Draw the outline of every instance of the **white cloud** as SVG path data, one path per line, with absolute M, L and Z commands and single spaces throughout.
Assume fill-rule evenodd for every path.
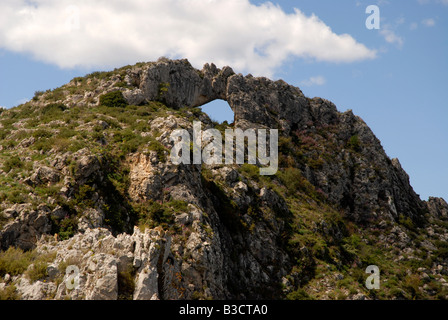
M 31 100 L 32 99 L 26 98 L 22 98 L 17 101 L 16 102 L 14 105 L 20 105 L 25 103 Z
M 433 1 L 429 0 L 417 0 L 418 3 L 422 5 L 430 4 Z M 434 3 L 440 3 L 438 4 L 448 5 L 448 0 L 435 0 Z
M 400 17 L 396 19 L 395 23 L 397 26 L 400 25 L 404 24 L 405 22 L 406 21 L 404 17 Z
M 285 13 L 280 7 L 268 2 L 258 6 L 252 4 L 247 0 L 150 0 L 107 1 L 69 0 L 2 0 L 0 6 L 0 48 L 18 52 L 29 52 L 37 59 L 55 64 L 64 68 L 81 67 L 114 67 L 139 61 L 150 61 L 162 56 L 188 58 L 195 66 L 200 67 L 206 62 L 213 62 L 219 66 L 229 65 L 240 71 L 270 75 L 288 58 L 295 57 L 332 62 L 350 62 L 376 58 L 376 53 L 347 34 L 337 35 L 315 15 L 307 16 L 297 9 L 292 14 Z
M 325 84 L 326 82 L 326 81 L 325 77 L 321 76 L 313 76 L 308 79 L 301 82 L 300 84 L 303 86 L 320 86 Z
M 377 0 L 377 3 L 379 6 L 388 5 L 391 3 L 387 0 Z
M 436 23 L 434 19 L 430 18 L 422 20 L 422 24 L 428 27 L 432 27 L 435 26 Z
M 380 33 L 388 43 L 393 44 L 394 44 L 399 48 L 401 48 L 403 46 L 404 42 L 403 38 L 398 35 L 391 29 L 390 25 L 385 25 L 380 31 Z

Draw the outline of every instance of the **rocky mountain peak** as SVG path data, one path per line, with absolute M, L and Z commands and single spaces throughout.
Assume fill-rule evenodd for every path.
M 424 201 L 415 193 L 398 159 L 390 159 L 367 124 L 351 111 L 341 112 L 327 99 L 306 97 L 301 90 L 283 81 L 237 74 L 229 67 L 218 68 L 208 63 L 199 71 L 186 60 L 162 60 L 127 66 L 108 72 L 97 72 L 78 78 L 59 88 L 36 93 L 31 101 L 0 113 L 0 247 L 0 298 L 44 299 L 248 299 L 293 299 L 448 298 L 447 275 L 448 205 L 443 199 L 434 198 Z M 203 128 L 214 128 L 222 132 L 228 127 L 278 129 L 279 170 L 275 175 L 261 176 L 255 164 L 174 164 L 169 160 L 173 143 L 170 134 L 177 129 L 193 130 L 193 121 L 201 121 Z M 236 116 L 232 125 L 212 121 L 199 107 L 216 99 L 226 100 Z M 365 288 L 364 271 L 368 265 L 377 265 L 386 281 L 379 292 Z M 71 287 L 68 266 L 79 273 L 76 289 Z

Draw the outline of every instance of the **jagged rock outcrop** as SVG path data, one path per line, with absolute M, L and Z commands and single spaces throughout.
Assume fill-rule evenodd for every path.
M 53 184 L 59 181 L 60 177 L 58 172 L 54 169 L 46 166 L 41 166 L 35 169 L 35 171 L 31 177 L 25 179 L 24 182 L 29 184 L 32 185 L 49 184 Z
M 203 70 L 199 71 L 193 68 L 187 60 L 182 60 L 174 62 L 161 60 L 159 63 L 149 66 L 142 74 L 139 83 L 139 89 L 148 101 L 158 100 L 162 101 L 168 106 L 175 108 L 186 106 L 191 107 L 199 106 L 216 99 L 226 99 L 226 94 L 227 78 L 233 74 L 233 70 L 227 66 L 221 70 L 217 69 L 215 65 L 205 65 Z
M 5 209 L 5 214 L 14 220 L 6 224 L 0 232 L 1 245 L 1 249 L 4 250 L 13 245 L 18 246 L 25 250 L 34 248 L 36 243 L 41 236 L 42 235 L 50 232 L 51 228 L 51 224 L 49 218 L 49 208 L 43 205 L 36 209 L 31 208 L 29 205 L 15 205 L 6 210 Z
M 132 83 L 139 83 L 138 87 L 132 91 L 127 91 L 124 95 L 129 103 L 136 103 L 135 96 L 141 96 L 138 102 L 155 100 L 160 101 L 174 108 L 200 106 L 217 99 L 226 100 L 234 112 L 236 121 L 242 126 L 246 122 L 245 127 L 261 125 L 273 128 L 282 128 L 287 134 L 292 126 L 298 123 L 303 125 L 312 120 L 310 108 L 306 99 L 300 89 L 289 85 L 283 81 L 272 81 L 266 78 L 256 78 L 250 75 L 244 77 L 240 74 L 235 74 L 229 66 L 219 70 L 214 64 L 206 64 L 202 70 L 197 70 L 192 67 L 187 60 L 172 61 L 168 60 L 161 60 L 157 64 L 153 64 L 139 74 L 132 77 Z
M 25 277 L 17 280 L 17 288 L 24 299 L 44 299 L 50 297 L 58 299 L 116 300 L 120 295 L 138 300 L 145 299 L 160 299 L 162 294 L 171 294 L 173 289 L 170 287 L 171 283 L 159 283 L 158 271 L 169 270 L 171 274 L 166 274 L 165 279 L 175 281 L 174 269 L 165 265 L 170 264 L 169 255 L 170 238 L 165 238 L 162 230 L 147 230 L 143 234 L 137 227 L 132 235 L 122 234 L 116 238 L 106 229 L 96 228 L 98 229 L 87 229 L 83 234 L 79 234 L 68 240 L 56 243 L 53 238 L 43 238 L 38 245 L 43 254 L 50 252 L 57 252 L 55 259 L 48 264 L 47 271 L 48 277 L 44 280 L 32 283 Z M 78 286 L 67 285 L 72 273 L 66 272 L 67 266 L 76 265 L 79 270 Z M 135 284 L 129 284 L 129 280 L 134 277 L 136 278 Z
M 435 217 L 448 217 L 448 205 L 446 201 L 442 198 L 433 197 L 429 197 L 429 198 L 427 202 L 428 209 L 430 214 Z
M 338 133 L 333 142 L 337 146 L 332 152 L 336 158 L 334 162 L 325 160 L 319 168 L 301 167 L 304 174 L 333 201 L 343 207 L 357 221 L 367 221 L 379 215 L 395 220 L 401 215 L 417 218 L 425 213 L 426 207 L 415 193 L 409 183 L 409 178 L 397 160 L 389 160 L 379 141 L 364 121 L 351 112 L 339 113 L 332 102 L 319 98 L 307 99 L 301 90 L 280 80 L 273 81 L 263 77 L 259 78 L 248 75 L 235 74 L 229 66 L 219 70 L 215 65 L 206 64 L 202 70 L 196 70 L 185 60 L 161 60 L 133 77 L 133 83 L 140 84 L 134 91 L 142 93 L 146 100 L 159 100 L 175 108 L 199 106 L 216 99 L 226 100 L 235 114 L 235 126 L 243 128 L 254 128 L 259 127 L 278 128 L 284 136 L 294 136 L 295 132 L 314 133 L 319 129 L 332 128 Z M 360 154 L 354 158 L 346 144 L 352 137 L 356 137 L 359 145 L 355 147 Z

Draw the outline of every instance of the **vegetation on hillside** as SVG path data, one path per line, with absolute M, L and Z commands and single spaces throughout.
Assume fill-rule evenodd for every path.
M 98 104 L 68 106 L 62 101 L 67 94 L 80 94 L 117 74 L 125 75 L 128 66 L 111 72 L 92 74 L 72 80 L 69 85 L 44 92 L 37 92 L 31 101 L 14 108 L 2 111 L 0 121 L 0 198 L 2 210 L 17 204 L 30 204 L 30 211 L 43 204 L 52 210 L 60 205 L 68 213 L 64 218 L 53 220 L 52 234 L 57 233 L 62 240 L 70 238 L 77 232 L 77 223 L 84 212 L 90 208 L 101 208 L 105 213 L 105 224 L 116 232 L 123 232 L 135 225 L 152 228 L 159 226 L 175 234 L 189 236 L 175 224 L 175 215 L 188 210 L 188 203 L 168 198 L 161 202 L 149 200 L 142 202 L 133 201 L 128 195 L 129 179 L 128 155 L 136 152 L 147 153 L 155 151 L 160 162 L 166 162 L 169 150 L 156 139 L 158 133 L 152 130 L 150 124 L 155 118 L 171 115 L 192 120 L 205 115 L 198 109 L 171 109 L 159 102 L 151 102 L 145 105 L 128 105 L 119 90 L 100 95 Z M 250 188 L 268 188 L 284 198 L 288 207 L 288 213 L 255 207 L 239 208 L 228 196 L 228 186 L 211 174 L 206 166 L 202 171 L 203 186 L 217 197 L 222 206 L 220 213 L 226 217 L 227 228 L 234 232 L 250 232 L 254 228 L 238 217 L 245 212 L 255 219 L 266 220 L 272 216 L 286 225 L 280 241 L 293 260 L 294 265 L 286 279 L 295 289 L 282 297 L 290 299 L 345 299 L 351 295 L 362 293 L 368 297 L 382 299 L 402 298 L 407 299 L 443 299 L 448 296 L 447 275 L 439 277 L 421 275 L 448 257 L 448 247 L 446 242 L 432 239 L 425 228 L 416 225 L 412 220 L 402 217 L 399 222 L 417 245 L 412 255 L 389 243 L 378 241 L 380 234 L 387 238 L 390 229 L 376 226 L 361 227 L 345 216 L 343 209 L 331 203 L 324 191 L 315 187 L 302 173 L 305 167 L 316 169 L 334 161 L 339 147 L 336 137 L 337 128 L 330 126 L 295 132 L 291 137 L 281 136 L 279 142 L 279 170 L 275 176 L 259 176 L 257 166 L 246 164 L 237 167 L 239 174 L 247 180 Z M 34 173 L 36 163 L 51 167 L 56 155 L 68 154 L 67 163 L 71 163 L 71 178 L 77 174 L 73 154 L 86 147 L 98 157 L 105 179 L 85 181 L 69 198 L 60 193 L 63 181 L 35 186 L 23 182 Z M 48 259 L 46 255 L 38 256 L 35 251 L 24 252 L 14 247 L 0 253 L 0 276 L 27 273 L 32 281 L 45 277 Z M 368 291 L 365 286 L 366 266 L 376 264 L 381 269 L 381 289 Z M 344 145 L 354 156 L 362 151 L 363 145 L 358 136 L 353 134 Z M 437 220 L 432 229 L 443 231 L 447 226 L 447 221 Z M 0 298 L 15 298 L 14 291 L 0 291 Z M 0 213 L 0 229 L 12 219 Z M 169 89 L 168 84 L 160 87 L 161 96 Z M 381 179 L 381 168 L 377 168 L 377 176 L 370 179 Z M 116 88 L 127 87 L 125 83 L 117 81 Z M 106 203 L 98 203 L 97 198 L 103 199 Z M 213 123 L 218 128 L 223 124 Z

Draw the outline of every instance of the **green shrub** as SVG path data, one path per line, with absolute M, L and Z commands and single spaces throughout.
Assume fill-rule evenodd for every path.
M 17 293 L 15 285 L 11 284 L 12 285 L 7 286 L 2 290 L 0 290 L 0 300 L 18 300 L 20 299 L 20 295 Z
M 111 172 L 107 174 L 107 177 L 109 181 L 110 181 L 117 191 L 121 193 L 121 194 L 125 194 L 129 187 L 130 182 L 129 177 L 129 169 L 125 167 L 126 168 L 122 168 L 121 172 Z
M 6 138 L 10 133 L 11 131 L 6 129 L 0 128 L 0 140 L 2 140 Z
M 26 197 L 23 192 L 24 191 L 17 190 L 13 190 L 7 194 L 7 200 L 11 203 L 19 204 L 27 202 L 26 201 Z
M 35 252 L 31 251 L 24 252 L 21 248 L 9 247 L 8 250 L 0 252 L 0 276 L 2 277 L 6 274 L 13 276 L 21 274 L 26 271 L 28 267 L 32 262 L 35 256 Z
M 62 87 L 52 90 L 48 90 L 46 91 L 47 95 L 46 99 L 49 100 L 57 101 L 58 100 L 63 100 L 65 97 L 64 88 Z
M 66 240 L 74 236 L 77 231 L 77 229 L 78 221 L 76 217 L 72 217 L 70 218 L 66 218 L 61 221 L 59 227 L 59 233 L 58 233 L 61 240 Z
M 117 276 L 118 298 L 118 300 L 132 300 L 133 295 L 135 288 L 134 274 L 135 274 L 132 264 L 125 266 L 127 267 L 123 269 L 125 270 L 118 271 Z
M 259 180 L 260 176 L 259 172 L 260 170 L 258 167 L 252 164 L 244 163 L 238 169 L 239 172 L 244 174 L 249 178 L 252 180 L 257 181 Z
M 13 157 L 8 157 L 5 161 L 2 170 L 8 173 L 11 169 L 18 168 L 22 168 L 24 164 L 18 156 L 11 156 Z
M 419 299 L 421 298 L 421 294 L 419 288 L 421 284 L 421 280 L 419 276 L 417 275 L 407 275 L 405 279 L 404 280 L 403 286 L 406 291 L 410 294 L 412 299 Z
M 161 82 L 159 85 L 159 99 L 164 97 L 163 96 L 168 92 L 170 85 L 171 84 L 167 83 Z
M 361 144 L 358 135 L 352 135 L 347 144 L 347 147 L 352 150 L 356 152 L 360 152 L 362 150 L 361 148 Z
M 33 101 L 37 101 L 39 97 L 43 94 L 44 94 L 44 91 L 35 91 L 34 95 L 32 99 Z
M 15 141 L 20 141 L 25 138 L 29 137 L 29 133 L 25 130 L 15 130 L 11 138 L 12 139 L 17 140 Z
M 121 81 L 117 82 L 114 86 L 116 87 L 123 88 L 132 88 L 132 87 L 128 85 L 125 81 Z
M 180 200 L 172 200 L 167 203 L 168 207 L 169 206 L 177 213 L 187 212 L 188 210 L 188 203 L 184 201 Z
M 442 259 L 448 259 L 448 243 L 443 241 L 437 240 L 433 243 L 436 245 L 437 249 L 434 253 L 434 256 L 439 258 Z
M 28 128 L 34 128 L 38 126 L 41 122 L 39 118 L 40 117 L 33 117 L 28 119 L 27 119 L 25 127 Z
M 71 146 L 71 143 L 72 141 L 66 138 L 62 138 L 58 137 L 51 140 L 52 142 L 52 146 L 56 151 L 63 152 L 67 151 Z
M 33 282 L 37 281 L 37 280 L 46 278 L 48 276 L 47 269 L 48 263 L 47 263 L 43 261 L 38 261 L 34 263 L 32 268 L 27 271 L 27 275 L 29 279 Z
M 411 218 L 409 217 L 403 216 L 405 215 L 400 215 L 399 218 L 399 223 L 407 228 L 407 229 L 415 231 L 415 226 Z
M 281 136 L 278 138 L 278 152 L 284 155 L 289 155 L 287 154 L 292 153 L 292 151 L 294 148 L 294 144 L 292 141 L 291 137 L 287 137 Z
M 108 93 L 107 93 L 100 96 L 99 100 L 100 104 L 101 105 L 109 107 L 119 107 L 123 108 L 127 106 L 127 103 L 123 96 L 121 91 L 113 91 Z
M 8 220 L 5 216 L 3 212 L 0 212 L 0 230 L 2 229 L 4 225 L 8 222 Z M 0 202 L 1 202 L 5 201 L 1 199 L 1 198 L 0 196 Z
M 313 298 L 303 289 L 300 288 L 288 294 L 287 297 L 288 300 L 313 300 Z
M 12 125 L 16 122 L 15 118 L 15 114 L 10 111 L 10 113 L 6 114 L 9 115 L 9 116 L 7 119 L 5 114 L 5 119 L 1 119 L 0 123 L 1 123 L 4 129 L 10 130 L 14 129 Z
M 4 140 L 2 143 L 3 148 L 6 149 L 11 149 L 13 148 L 18 144 L 17 141 L 8 139 L 9 140 Z
M 49 151 L 53 148 L 53 145 L 54 139 L 48 138 L 44 138 L 40 139 L 32 145 L 32 149 L 33 149 L 44 152 L 45 153 Z
M 313 185 L 310 184 L 302 174 L 300 170 L 296 168 L 286 168 L 286 169 L 278 171 L 276 175 L 280 180 L 287 190 L 289 195 L 294 195 L 297 191 L 302 191 L 309 195 L 315 196 L 315 190 Z
M 36 138 L 49 138 L 53 136 L 53 132 L 50 131 L 46 129 L 40 128 L 33 132 L 32 136 Z
M 55 117 L 62 114 L 63 111 L 67 109 L 67 108 L 64 104 L 60 103 L 52 103 L 44 106 L 41 110 L 42 115 L 50 117 Z
M 325 163 L 323 159 L 319 157 L 319 158 L 316 159 L 312 158 L 308 160 L 308 164 L 311 168 L 316 169 L 322 169 L 324 164 Z
M 146 203 L 138 205 L 136 209 L 140 214 L 140 226 L 148 226 L 151 228 L 161 225 L 166 230 L 174 224 L 175 215 L 183 212 L 187 212 L 188 208 L 188 203 L 184 201 L 178 200 L 171 200 L 163 203 L 155 201 L 150 201 Z
M 158 202 L 151 202 L 149 205 L 145 214 L 145 218 L 149 220 L 145 221 L 150 225 L 154 226 L 161 225 L 165 227 L 167 227 L 172 224 L 174 223 L 174 217 L 171 211 L 167 207 L 162 204 Z
M 157 153 L 158 160 L 161 162 L 165 162 L 166 160 L 165 151 L 165 147 L 158 141 L 154 139 L 150 141 L 149 145 L 149 149 L 153 151 L 156 151 Z
M 41 197 L 46 198 L 51 197 L 55 197 L 59 194 L 60 186 L 55 185 L 51 186 L 43 185 L 39 185 L 41 186 L 36 186 L 34 189 L 35 194 L 39 195 Z
M 48 263 L 56 258 L 56 251 L 44 253 L 38 253 L 33 250 L 32 267 L 26 270 L 26 276 L 33 282 L 39 280 L 44 279 L 49 276 L 47 272 Z
M 75 152 L 84 148 L 88 145 L 87 144 L 85 141 L 74 140 L 76 141 L 70 141 L 70 144 L 67 149 L 68 151 Z
M 95 78 L 99 80 L 103 80 L 111 77 L 114 73 L 114 71 L 96 71 L 86 75 L 87 76 L 84 78 L 90 79 L 88 78 L 92 79 Z

